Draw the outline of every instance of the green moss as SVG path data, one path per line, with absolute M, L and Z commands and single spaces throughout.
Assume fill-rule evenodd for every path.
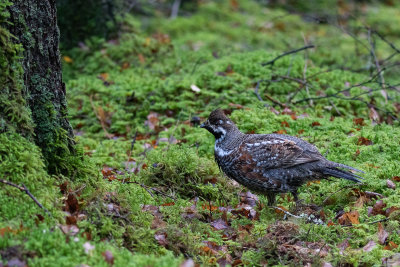
M 14 37 L 10 33 L 4 26 L 7 22 L 10 15 L 6 9 L 12 3 L 8 1 L 2 1 L 0 4 L 0 45 L 2 48 L 0 52 L 0 86 L 1 90 L 0 95 L 0 132 L 2 133 L 7 131 L 20 133 L 29 138 L 31 138 L 33 131 L 33 124 L 30 115 L 30 111 L 26 104 L 24 97 L 23 86 L 23 71 L 20 60 L 23 51 L 22 46 L 13 42 Z
M 17 134 L 5 134 L 0 134 L 0 178 L 7 180 L 18 185 L 25 184 L 32 194 L 49 210 L 54 210 L 60 204 L 57 200 L 56 189 L 53 179 L 47 174 L 44 162 L 39 149 L 29 141 L 23 137 Z M 2 219 L 0 222 L 0 227 L 10 226 L 15 227 L 34 220 L 36 214 L 46 214 L 34 202 L 28 195 L 13 187 L 4 184 L 0 184 L 1 191 L 0 198 L 0 203 L 7 203 L 7 205 L 3 204 L 0 208 L 0 214 Z

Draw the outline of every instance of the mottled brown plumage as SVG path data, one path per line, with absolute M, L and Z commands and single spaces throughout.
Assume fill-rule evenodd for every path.
M 275 197 L 277 193 L 286 192 L 291 192 L 297 202 L 297 188 L 308 181 L 324 179 L 328 178 L 332 176 L 358 182 L 361 177 L 343 169 L 347 169 L 359 172 L 363 172 L 349 166 L 327 160 L 323 157 L 315 146 L 301 139 L 292 136 L 276 134 L 245 134 L 239 131 L 236 125 L 224 114 L 222 110 L 218 109 L 211 113 L 209 118 L 200 126 L 206 129 L 214 135 L 216 139 L 215 146 L 215 159 L 219 167 L 228 177 L 233 179 L 252 190 L 258 192 L 265 194 L 268 198 L 269 205 L 273 205 L 275 201 Z

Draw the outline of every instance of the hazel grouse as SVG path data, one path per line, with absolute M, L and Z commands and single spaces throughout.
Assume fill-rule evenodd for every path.
M 292 136 L 277 134 L 245 134 L 239 131 L 236 125 L 226 116 L 222 110 L 218 109 L 210 113 L 209 117 L 200 127 L 204 128 L 214 135 L 215 139 L 215 159 L 220 169 L 230 178 L 254 191 L 265 194 L 268 199 L 268 204 L 272 206 L 275 201 L 275 197 L 277 193 L 291 192 L 296 202 L 298 200 L 297 193 L 297 188 L 308 181 L 326 179 L 332 176 L 358 182 L 361 177 L 343 169 L 347 169 L 358 172 L 363 172 L 346 165 L 330 161 L 323 157 L 315 146 L 301 139 Z

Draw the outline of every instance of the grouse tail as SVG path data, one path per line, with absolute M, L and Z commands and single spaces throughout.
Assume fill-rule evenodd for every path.
M 351 172 L 346 170 L 341 170 L 343 169 L 347 169 L 352 171 L 364 173 L 364 172 L 355 168 L 342 164 L 334 162 L 330 162 L 332 163 L 331 165 L 324 168 L 323 171 L 324 174 L 339 178 L 341 178 L 345 179 L 359 183 L 361 183 L 362 177 Z

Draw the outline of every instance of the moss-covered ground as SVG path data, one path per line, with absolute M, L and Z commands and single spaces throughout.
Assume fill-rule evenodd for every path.
M 118 39 L 108 41 L 92 38 L 79 48 L 64 52 L 63 56 L 70 120 L 74 128 L 79 152 L 86 154 L 81 163 L 85 171 L 78 171 L 75 177 L 50 176 L 46 173 L 40 150 L 17 134 L 0 134 L 0 177 L 28 187 L 30 191 L 51 213 L 51 218 L 24 193 L 7 185 L 0 185 L 0 265 L 21 260 L 32 266 L 154 266 L 192 266 L 190 260 L 199 265 L 294 266 L 329 263 L 334 266 L 375 266 L 399 263 L 400 227 L 400 135 L 398 118 L 400 114 L 399 70 L 396 66 L 399 59 L 399 10 L 387 3 L 363 5 L 356 17 L 346 16 L 354 11 L 351 5 L 337 7 L 343 21 L 319 24 L 299 14 L 290 13 L 278 7 L 271 8 L 252 1 L 202 1 L 195 13 L 171 20 L 161 14 L 151 19 L 126 16 Z M 216 107 L 223 108 L 244 133 L 284 133 L 300 137 L 316 145 L 326 158 L 364 170 L 362 185 L 335 179 L 306 184 L 300 188 L 301 205 L 296 206 L 291 196 L 283 194 L 277 197 L 277 206 L 291 214 L 268 207 L 266 197 L 252 194 L 220 173 L 213 159 L 214 138 L 207 132 L 197 126 Z M 316 47 L 281 57 L 272 64 L 261 65 L 284 53 L 311 44 Z

